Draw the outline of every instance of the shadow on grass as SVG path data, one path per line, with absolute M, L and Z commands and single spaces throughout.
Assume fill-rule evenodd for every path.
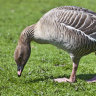
M 93 78 L 95 75 L 96 77 L 96 74 L 78 74 L 80 75 L 76 75 L 77 80 L 78 78 L 82 80 L 87 80 Z M 59 76 L 56 78 L 61 78 L 65 77 L 69 78 L 71 76 L 69 75 L 62 75 L 64 76 Z
M 52 76 L 44 76 L 46 77 L 42 78 L 31 79 L 27 81 L 24 82 L 27 83 L 35 83 L 41 81 L 47 81 L 49 79 L 54 79 L 54 77 Z
M 43 78 L 34 79 L 34 80 L 31 79 L 27 81 L 24 82 L 27 83 L 35 83 L 41 81 L 47 81 L 48 79 L 52 79 L 52 80 L 56 78 L 61 78 L 65 77 L 69 78 L 71 76 L 67 75 L 64 75 L 62 76 L 55 77 L 51 76 L 46 76 Z M 79 74 L 81 75 L 77 75 L 77 79 L 80 78 L 78 79 L 84 80 L 85 80 L 85 81 L 94 77 L 95 75 L 96 77 L 96 74 Z
M 95 75 L 96 77 L 96 74 L 79 74 L 81 75 L 77 75 L 77 79 L 78 78 L 82 80 L 87 80 L 93 78 Z

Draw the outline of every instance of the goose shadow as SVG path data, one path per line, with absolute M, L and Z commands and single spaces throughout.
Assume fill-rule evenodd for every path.
M 69 78 L 71 76 L 67 75 L 63 75 L 61 76 L 56 76 L 58 77 L 50 76 L 45 76 L 44 78 L 32 79 L 31 79 L 27 81 L 24 82 L 27 83 L 35 83 L 41 81 L 47 81 L 49 79 L 53 80 L 53 79 L 57 78 L 61 78 L 65 77 Z M 85 81 L 90 79 L 94 77 L 95 75 L 96 77 L 96 74 L 79 74 L 78 76 L 77 74 L 77 79 L 85 80 Z
M 77 79 L 78 78 L 82 80 L 87 80 L 92 79 L 95 75 L 96 77 L 96 74 L 81 74 L 77 75 Z
M 45 81 L 49 79 L 54 79 L 54 77 L 52 76 L 45 76 L 44 78 L 40 78 L 32 79 L 25 81 L 25 83 L 36 83 L 40 81 Z

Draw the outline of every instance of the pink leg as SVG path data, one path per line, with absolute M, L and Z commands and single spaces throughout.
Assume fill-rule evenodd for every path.
M 96 82 L 96 76 L 91 79 L 87 80 L 88 83 Z
M 75 82 L 76 80 L 76 73 L 78 66 L 78 64 L 73 63 L 73 67 L 71 75 L 69 79 L 67 78 L 58 78 L 53 80 L 56 81 L 60 83 L 61 82 Z

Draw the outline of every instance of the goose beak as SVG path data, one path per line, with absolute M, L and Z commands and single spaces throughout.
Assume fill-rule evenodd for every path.
M 21 75 L 21 70 L 20 69 L 17 73 L 19 78 Z
M 17 71 L 18 77 L 20 77 L 23 70 L 24 66 L 17 65 L 19 66 L 17 66 Z

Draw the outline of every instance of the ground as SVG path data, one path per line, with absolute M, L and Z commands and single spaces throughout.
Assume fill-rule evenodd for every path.
M 30 58 L 26 65 L 22 75 L 19 79 L 17 73 L 17 67 L 13 57 L 14 51 L 16 47 L 21 31 L 27 26 L 36 23 L 44 13 L 53 8 L 59 6 L 63 6 L 67 5 L 78 6 L 82 7 L 87 8 L 96 12 L 96 1 L 94 0 L 83 0 L 83 3 L 82 0 L 0 0 L 0 95 L 3 96 L 54 96 L 96 96 L 96 83 L 92 83 L 90 84 L 85 81 L 95 76 L 96 74 L 96 57 L 93 53 L 81 59 L 77 73 L 77 82 L 75 83 L 58 83 L 53 81 L 54 78 L 63 77 L 69 77 L 72 70 L 72 62 L 69 56 L 66 52 L 51 45 L 41 45 L 34 42 L 31 43 L 31 48 L 32 50 Z

